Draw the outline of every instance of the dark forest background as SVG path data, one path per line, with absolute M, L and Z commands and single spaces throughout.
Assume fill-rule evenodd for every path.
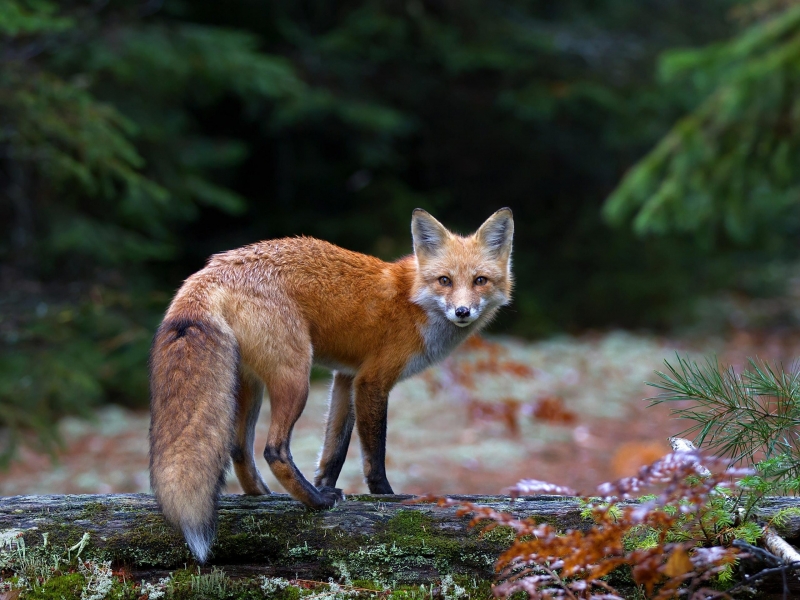
M 0 0 L 0 420 L 7 457 L 26 427 L 48 432 L 59 413 L 85 412 L 100 401 L 147 406 L 147 357 L 151 336 L 174 290 L 214 252 L 277 236 L 307 234 L 390 260 L 410 252 L 410 210 L 422 206 L 453 229 L 470 232 L 497 208 L 510 205 L 515 215 L 515 300 L 493 330 L 526 337 L 616 327 L 664 330 L 697 322 L 696 301 L 725 289 L 752 296 L 780 293 L 797 256 L 800 111 L 800 5 L 790 1 L 674 0 L 432 0 L 333 2 L 310 0 L 84 1 Z

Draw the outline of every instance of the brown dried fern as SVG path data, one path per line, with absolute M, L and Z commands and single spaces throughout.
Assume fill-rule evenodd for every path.
M 559 532 L 554 526 L 529 519 L 520 520 L 507 513 L 466 502 L 435 498 L 441 506 L 459 506 L 459 514 L 473 514 L 472 525 L 481 525 L 486 529 L 507 525 L 515 531 L 515 542 L 497 559 L 496 568 L 499 583 L 494 588 L 495 596 L 505 598 L 519 591 L 534 599 L 622 600 L 622 595 L 604 579 L 619 567 L 628 567 L 633 581 L 653 600 L 730 598 L 725 592 L 709 587 L 717 575 L 729 569 L 742 553 L 731 545 L 715 545 L 726 539 L 720 529 L 708 530 L 713 523 L 708 517 L 711 497 L 750 471 L 730 468 L 725 461 L 711 457 L 702 457 L 696 452 L 675 452 L 640 470 L 636 476 L 601 485 L 598 490 L 601 499 L 582 496 L 595 523 L 590 528 Z M 507 490 L 512 496 L 536 494 L 573 494 L 572 490 L 533 480 L 524 480 Z M 648 547 L 629 548 L 628 537 L 633 531 L 651 531 L 654 538 Z M 679 541 L 671 539 L 670 532 L 679 526 L 697 534 Z M 650 499 L 634 504 L 620 502 L 643 493 L 654 494 Z

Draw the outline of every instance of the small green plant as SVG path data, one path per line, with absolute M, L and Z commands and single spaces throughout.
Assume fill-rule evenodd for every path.
M 7 588 L 32 589 L 44 584 L 56 573 L 60 572 L 60 567 L 69 563 L 69 559 L 48 545 L 48 536 L 44 533 L 42 546 L 35 548 L 29 549 L 20 530 L 12 529 L 0 533 L 0 569 L 15 572 L 15 581 L 7 582 Z
M 224 597 L 231 587 L 231 580 L 223 571 L 214 567 L 210 573 L 202 574 L 199 569 L 197 575 L 192 575 L 190 579 L 190 589 L 193 594 L 199 596 Z
M 114 580 L 110 561 L 96 562 L 90 560 L 85 563 L 81 562 L 78 563 L 78 572 L 85 577 L 85 583 L 81 593 L 81 600 L 102 600 L 107 597 L 114 584 Z
M 738 373 L 731 367 L 721 368 L 717 361 L 708 359 L 703 366 L 677 355 L 677 365 L 665 361 L 667 372 L 655 372 L 661 380 L 648 384 L 662 391 L 651 400 L 652 404 L 679 402 L 684 403 L 672 409 L 674 415 L 694 422 L 680 435 L 694 435 L 696 444 L 717 455 L 729 457 L 732 464 L 741 463 L 755 467 L 756 472 L 744 483 L 759 494 L 795 492 L 800 488 L 800 371 L 795 367 L 787 371 L 779 366 L 749 358 L 749 367 Z
M 442 578 L 440 587 L 441 591 L 441 595 L 444 600 L 457 600 L 467 595 L 466 589 L 455 582 L 452 575 L 448 574 Z
M 169 586 L 171 582 L 171 578 L 167 577 L 165 578 L 161 578 L 158 582 L 154 583 L 143 581 L 141 583 L 140 592 L 141 596 L 147 596 L 148 600 L 158 600 L 165 597 Z
M 134 583 L 120 581 L 113 573 L 110 561 L 82 557 L 90 542 L 90 535 L 86 532 L 74 546 L 58 548 L 49 542 L 47 533 L 42 534 L 42 544 L 27 544 L 21 530 L 12 529 L 0 532 L 0 592 L 18 592 L 21 598 L 39 599 L 60 598 L 87 600 L 102 600 L 106 598 L 120 599 L 133 597 Z M 154 595 L 148 595 L 148 599 L 163 597 L 163 588 L 159 597 L 157 586 L 151 586 Z

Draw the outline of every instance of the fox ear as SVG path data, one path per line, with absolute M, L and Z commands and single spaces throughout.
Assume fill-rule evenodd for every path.
M 510 255 L 512 244 L 514 229 L 512 210 L 506 207 L 497 211 L 485 221 L 475 234 L 482 244 L 495 256 L 501 257 Z
M 449 231 L 431 215 L 423 209 L 418 208 L 413 210 L 412 217 L 411 228 L 414 251 L 416 255 L 429 256 L 436 254 L 443 246 L 449 235 Z

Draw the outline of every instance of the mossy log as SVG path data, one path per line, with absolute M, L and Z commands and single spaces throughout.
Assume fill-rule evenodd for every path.
M 485 533 L 467 527 L 470 517 L 457 517 L 455 508 L 424 504 L 403 504 L 413 496 L 352 496 L 332 510 L 314 512 L 284 494 L 267 496 L 224 495 L 220 500 L 218 533 L 209 565 L 221 566 L 230 577 L 258 574 L 321 580 L 340 576 L 345 569 L 352 579 L 391 581 L 402 584 L 434 581 L 446 573 L 490 578 L 496 557 L 514 539 L 509 527 Z M 75 545 L 88 532 L 89 544 L 83 555 L 113 560 L 129 569 L 133 576 L 151 578 L 193 562 L 180 533 L 165 522 L 150 494 L 119 495 L 22 496 L 6 498 L 0 502 L 0 531 L 20 530 L 28 546 L 41 544 L 45 532 L 49 543 L 63 548 Z M 459 496 L 455 497 L 509 511 L 520 517 L 535 516 L 565 529 L 583 526 L 578 502 L 572 498 L 554 497 L 525 498 L 512 502 L 508 497 L 486 496 Z
M 470 517 L 456 515 L 456 509 L 428 503 L 406 504 L 413 496 L 352 496 L 332 510 L 314 513 L 286 495 L 254 496 L 224 495 L 220 501 L 218 534 L 210 564 L 222 567 L 230 577 L 264 575 L 323 580 L 345 574 L 353 579 L 410 584 L 434 581 L 446 574 L 461 574 L 483 579 L 491 578 L 496 557 L 514 539 L 510 528 L 498 528 L 488 532 L 466 527 Z M 88 543 L 82 555 L 112 560 L 138 578 L 152 578 L 193 563 L 182 536 L 164 521 L 151 494 L 117 495 L 19 496 L 0 500 L 0 533 L 18 530 L 29 547 L 40 545 L 46 532 L 49 545 L 62 548 L 73 546 L 88 532 Z M 506 496 L 450 496 L 511 513 L 518 517 L 534 517 L 564 529 L 590 527 L 591 523 L 580 517 L 580 502 L 574 498 L 551 496 L 524 497 L 513 501 Z M 783 507 L 800 507 L 799 498 L 772 498 L 765 501 L 758 516 L 766 520 Z M 800 517 L 788 519 L 778 532 L 789 538 L 800 538 Z

